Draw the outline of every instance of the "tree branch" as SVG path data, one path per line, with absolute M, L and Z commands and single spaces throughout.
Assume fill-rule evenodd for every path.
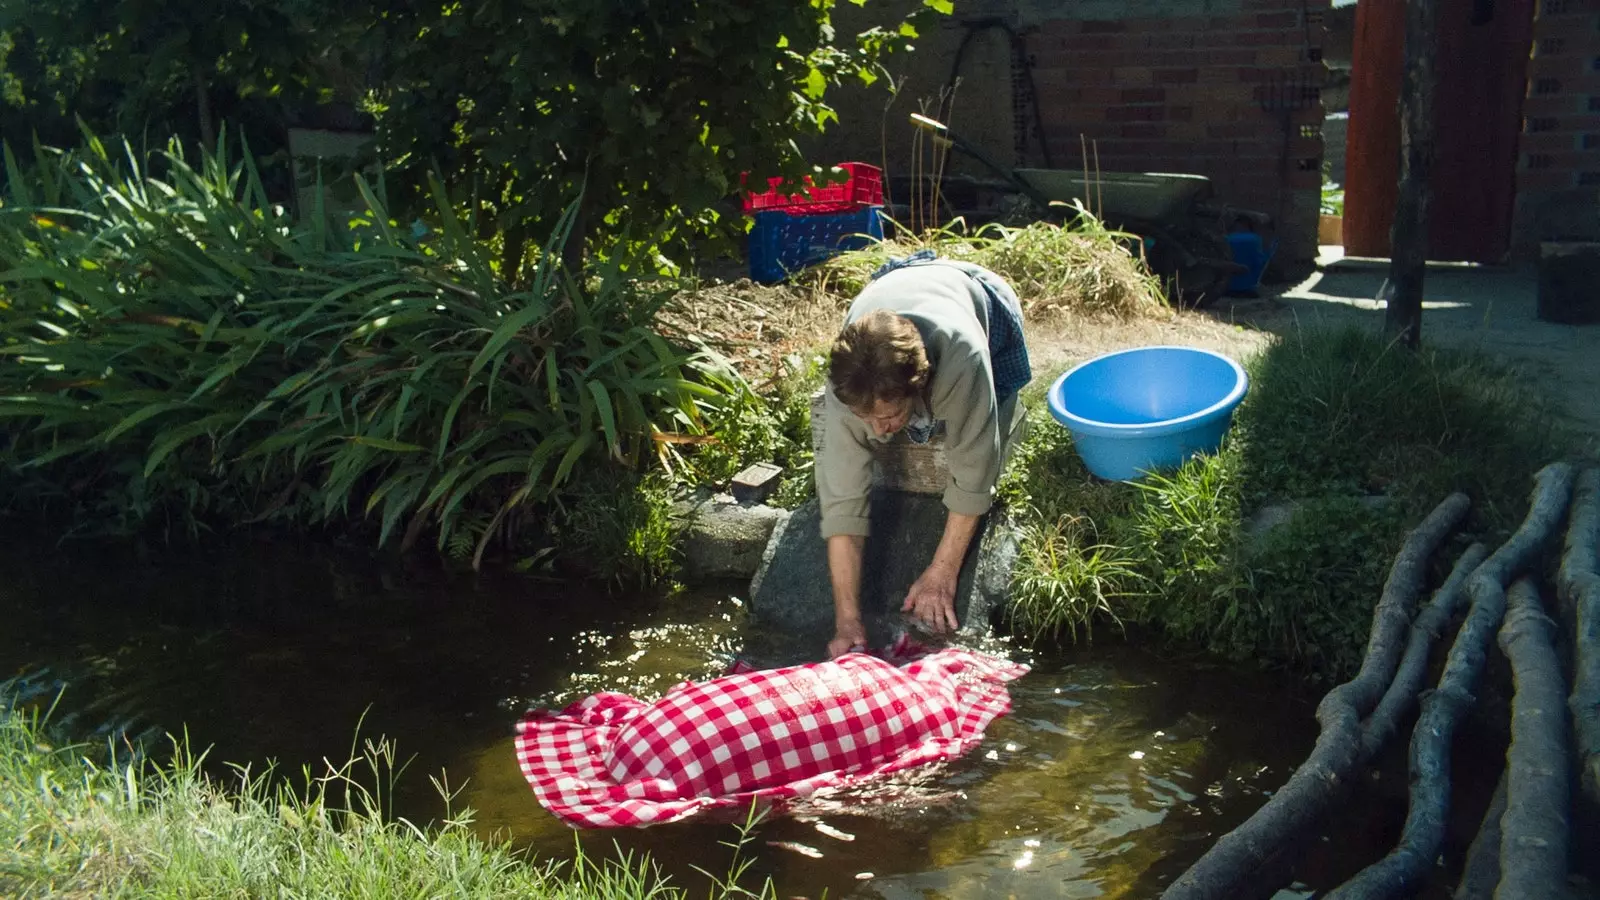
M 1510 662 L 1516 687 L 1512 703 L 1511 744 L 1507 754 L 1507 806 L 1501 822 L 1500 864 L 1501 878 L 1495 896 L 1509 898 L 1558 898 L 1565 890 L 1568 866 L 1570 782 L 1564 681 L 1555 647 L 1556 624 L 1545 614 L 1536 586 L 1524 577 L 1510 589 L 1508 612 L 1499 633 L 1499 645 Z
M 1505 585 L 1532 561 L 1560 525 L 1571 493 L 1573 474 L 1570 465 L 1556 462 L 1539 471 L 1529 513 L 1515 533 L 1478 568 L 1468 583 L 1472 606 L 1451 648 L 1437 689 L 1426 695 L 1412 739 L 1410 807 L 1399 845 L 1390 854 L 1327 895 L 1326 900 L 1369 900 L 1410 895 L 1423 882 L 1438 856 L 1448 818 L 1450 795 L 1450 750 L 1455 728 L 1474 698 L 1471 692 L 1485 663 L 1489 641 L 1504 617 L 1506 604 Z
M 1479 829 L 1468 851 L 1460 881 L 1452 900 L 1491 900 L 1501 875 L 1500 862 L 1501 822 L 1507 803 L 1507 777 L 1502 774 Z
M 1579 477 L 1575 491 L 1564 555 L 1558 576 L 1558 587 L 1563 603 L 1571 610 L 1574 623 L 1574 684 L 1569 698 L 1582 788 L 1592 804 L 1600 805 L 1600 572 L 1600 478 L 1600 468 L 1589 468 Z
M 1364 760 L 1373 760 L 1399 729 L 1401 720 L 1414 706 L 1427 677 L 1428 661 L 1434 642 L 1446 632 L 1468 598 L 1467 585 L 1471 576 L 1489 554 L 1485 545 L 1474 543 L 1462 554 L 1445 583 L 1412 623 L 1410 638 L 1395 677 L 1377 708 L 1363 725 L 1362 739 Z
M 1361 719 L 1376 705 L 1393 676 L 1402 650 L 1401 638 L 1411 621 L 1416 599 L 1423 586 L 1429 558 L 1466 515 L 1471 501 L 1460 492 L 1447 498 L 1409 534 L 1394 562 L 1374 614 L 1367 651 L 1357 677 L 1329 692 L 1318 706 L 1317 717 L 1323 729 L 1310 755 L 1287 782 L 1252 818 L 1222 838 L 1163 894 L 1164 900 L 1191 900 L 1239 897 L 1243 885 L 1261 877 L 1267 862 L 1281 853 L 1299 834 L 1315 823 L 1342 793 L 1362 760 Z

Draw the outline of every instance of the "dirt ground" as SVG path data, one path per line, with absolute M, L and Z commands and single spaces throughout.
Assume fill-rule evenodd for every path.
M 1182 344 L 1214 350 L 1244 361 L 1296 327 L 1349 323 L 1380 330 L 1384 305 L 1375 299 L 1383 284 L 1385 269 L 1367 262 L 1330 259 L 1304 282 L 1264 289 L 1258 297 L 1228 298 L 1204 313 L 1182 312 L 1124 320 L 1086 318 L 1064 314 L 1034 316 L 1025 324 L 1036 378 L 1052 377 L 1071 365 L 1113 350 L 1158 344 Z M 1587 439 L 1590 454 L 1600 455 L 1600 327 L 1559 326 L 1536 319 L 1537 275 L 1528 268 L 1441 267 L 1428 273 L 1424 311 L 1424 342 L 1430 345 L 1478 350 L 1500 358 L 1546 390 L 1571 427 Z M 761 389 L 802 363 L 797 356 L 825 345 L 837 331 L 847 299 L 808 284 L 764 286 L 742 281 L 708 281 L 700 290 L 687 294 L 670 319 L 678 329 L 705 337 L 729 354 L 744 375 Z
M 686 296 L 668 319 L 676 329 L 705 338 L 725 352 L 744 375 L 759 387 L 769 382 L 786 357 L 824 346 L 837 332 L 847 300 L 805 285 L 761 286 L 748 281 L 710 282 Z M 1099 354 L 1127 348 L 1160 344 L 1181 344 L 1208 348 L 1243 361 L 1275 339 L 1270 333 L 1224 321 L 1212 315 L 1185 312 L 1124 321 L 1057 314 L 1031 319 L 1024 323 L 1035 377 L 1045 377 Z

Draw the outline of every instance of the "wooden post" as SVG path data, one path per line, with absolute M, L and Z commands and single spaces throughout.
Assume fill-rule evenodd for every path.
M 1431 169 L 1434 156 L 1434 125 L 1433 104 L 1436 38 L 1436 0 L 1406 0 L 1405 73 L 1400 97 L 1401 149 L 1399 189 L 1391 241 L 1391 290 L 1384 327 L 1413 350 L 1420 346 L 1423 290 L 1428 247 L 1428 213 Z

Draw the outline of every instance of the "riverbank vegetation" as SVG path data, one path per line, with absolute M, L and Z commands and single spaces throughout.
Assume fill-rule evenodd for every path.
M 1076 635 L 1098 625 L 1135 625 L 1229 660 L 1284 666 L 1331 679 L 1350 674 L 1358 663 L 1387 566 L 1406 531 L 1451 491 L 1466 491 L 1474 503 L 1468 530 L 1490 541 L 1503 537 L 1525 511 L 1527 487 L 1536 469 L 1572 450 L 1537 394 L 1511 371 L 1475 354 L 1432 350 L 1413 354 L 1363 330 L 1294 330 L 1247 364 L 1252 386 L 1220 451 L 1134 485 L 1106 483 L 1090 477 L 1071 448 L 1070 437 L 1041 411 L 1044 378 L 1033 384 L 1036 424 L 1001 487 L 1022 529 L 1022 550 L 1011 618 L 1013 629 L 1033 638 Z
M 227 777 L 208 776 L 199 756 L 180 744 L 169 764 L 109 754 L 107 747 L 61 744 L 36 714 L 5 706 L 0 707 L 0 895 L 18 898 L 75 896 L 200 897 L 381 897 L 532 898 L 536 900 L 683 900 L 690 893 L 661 879 L 647 859 L 593 860 L 578 852 L 573 861 L 559 864 L 527 859 L 508 844 L 485 842 L 472 829 L 472 812 L 452 805 L 449 785 L 434 779 L 450 810 L 427 828 L 392 815 L 387 804 L 404 766 L 394 743 L 380 739 L 360 743 L 345 764 L 293 774 L 234 767 Z M 772 886 L 739 887 L 742 867 L 736 841 L 728 870 L 712 879 L 711 897 L 772 897 Z

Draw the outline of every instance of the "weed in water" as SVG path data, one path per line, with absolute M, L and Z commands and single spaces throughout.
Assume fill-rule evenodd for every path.
M 601 467 L 573 484 L 551 501 L 546 531 L 553 542 L 553 563 L 565 565 L 617 587 L 642 588 L 669 584 L 680 568 L 683 521 L 673 513 L 674 486 L 663 473 L 638 474 L 619 467 Z
M 1025 517 L 1019 531 L 1019 556 L 1007 615 L 1015 628 L 1035 639 L 1042 637 L 1058 638 L 1064 632 L 1075 641 L 1081 628 L 1086 638 L 1092 637 L 1094 621 L 1102 617 L 1122 626 L 1111 600 L 1129 596 L 1141 579 L 1133 555 L 1125 548 L 1099 541 L 1093 521 L 1082 515 L 1051 519 L 1032 512 Z

